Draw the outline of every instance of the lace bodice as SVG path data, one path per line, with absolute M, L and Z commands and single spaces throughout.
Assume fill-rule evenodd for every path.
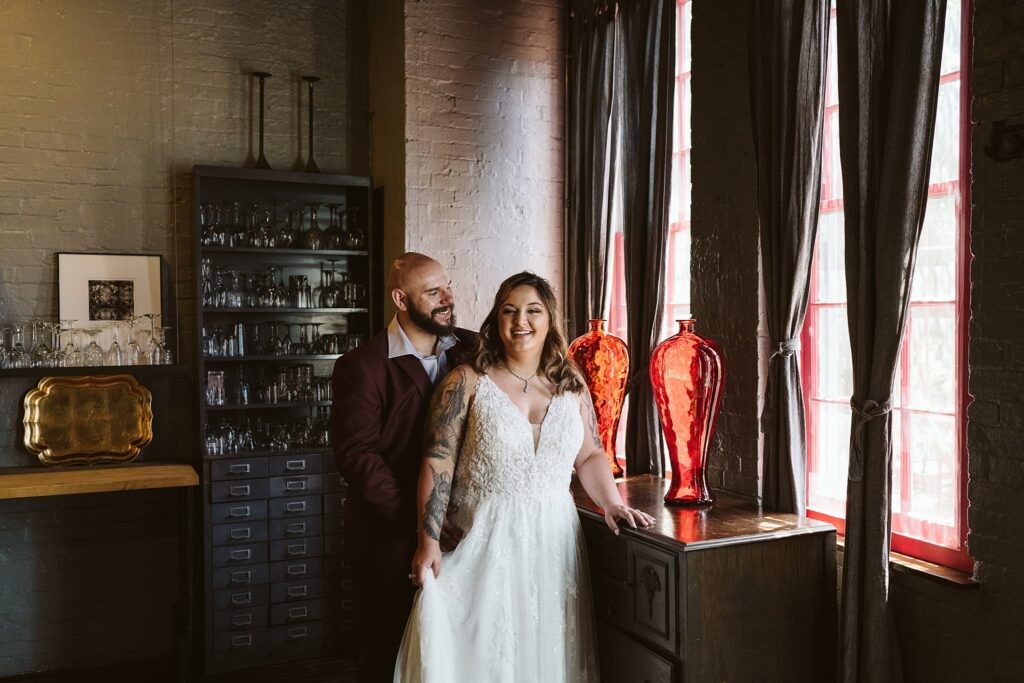
M 554 397 L 541 425 L 539 439 L 535 450 L 532 426 L 511 400 L 486 374 L 480 378 L 469 413 L 467 426 L 456 470 L 453 500 L 461 510 L 474 507 L 489 496 L 503 494 L 527 497 L 568 491 L 574 460 L 581 446 L 584 434 L 577 395 L 567 392 Z

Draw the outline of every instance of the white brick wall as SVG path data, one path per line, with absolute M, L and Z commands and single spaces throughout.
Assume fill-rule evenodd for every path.
M 499 283 L 510 274 L 527 268 L 549 279 L 561 295 L 563 271 L 563 196 L 564 0 L 477 2 L 469 0 L 406 1 L 406 248 L 434 255 L 446 266 L 455 284 L 461 325 L 476 329 L 489 309 Z

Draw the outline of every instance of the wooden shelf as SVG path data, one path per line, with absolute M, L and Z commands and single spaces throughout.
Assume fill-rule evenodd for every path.
M 198 486 L 199 480 L 196 471 L 188 464 L 135 463 L 120 465 L 73 466 L 52 469 L 39 467 L 0 469 L 0 499 L 9 499 L 78 494 Z
M 150 365 L 104 366 L 65 367 L 47 368 L 43 367 L 31 368 L 10 368 L 0 369 L 0 378 L 19 378 L 23 377 L 36 378 L 56 376 L 100 375 L 129 374 L 140 378 L 148 378 L 188 376 L 193 372 L 188 366 L 177 365 Z
M 204 315 L 209 314 L 265 314 L 269 315 L 284 314 L 327 314 L 331 313 L 338 314 L 367 313 L 369 308 L 304 308 L 282 307 L 240 308 L 214 308 L 204 307 L 202 311 Z M 301 324 L 293 322 L 282 321 L 282 324 Z
M 320 406 L 330 406 L 332 401 L 305 401 L 303 402 L 254 403 L 244 404 L 205 405 L 206 410 L 215 411 L 256 410 L 261 410 L 285 408 L 315 407 Z
M 228 362 L 236 363 L 241 362 L 264 362 L 269 361 L 279 363 L 299 362 L 304 361 L 335 360 L 339 358 L 342 354 L 323 354 L 319 355 L 259 355 L 237 356 L 203 356 L 203 362 L 207 364 L 213 363 Z

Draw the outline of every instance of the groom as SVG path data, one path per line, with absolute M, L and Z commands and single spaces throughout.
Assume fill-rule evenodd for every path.
M 435 259 L 410 251 L 394 261 L 388 275 L 388 287 L 397 312 L 387 329 L 337 360 L 333 374 L 332 440 L 338 466 L 349 485 L 345 508 L 345 556 L 353 571 L 357 643 L 356 664 L 359 683 L 389 682 L 415 591 L 407 576 L 416 544 L 417 485 L 422 456 L 424 424 L 428 402 L 434 385 L 476 349 L 476 334 L 455 326 L 454 302 L 447 273 Z

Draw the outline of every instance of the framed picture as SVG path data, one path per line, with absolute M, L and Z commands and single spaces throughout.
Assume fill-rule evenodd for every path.
M 58 253 L 58 311 L 60 320 L 73 320 L 76 328 L 101 330 L 99 341 L 102 347 L 109 343 L 115 323 L 150 313 L 161 314 L 161 256 L 113 254 Z

